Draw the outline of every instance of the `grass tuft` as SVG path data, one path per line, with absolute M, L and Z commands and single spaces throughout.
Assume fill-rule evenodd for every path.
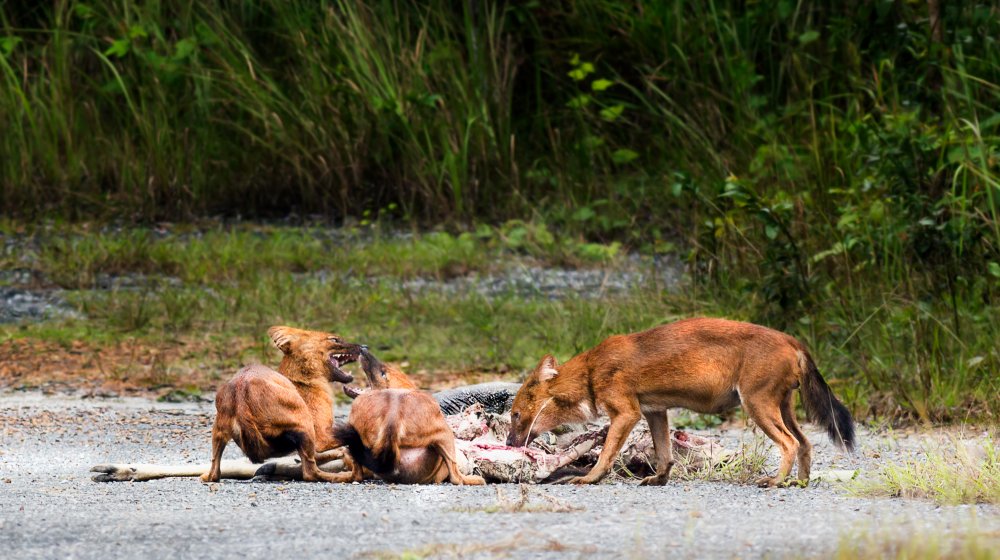
M 946 505 L 987 503 L 1000 505 L 1000 452 L 991 436 L 984 435 L 978 438 L 952 441 L 945 447 L 926 451 L 923 458 L 911 460 L 904 463 L 887 465 L 872 479 L 862 479 L 852 485 L 852 490 L 855 494 L 880 496 L 927 499 Z
M 869 534 L 861 536 L 853 535 L 843 538 L 834 553 L 828 557 L 840 560 L 854 559 L 863 560 L 885 559 L 906 560 L 935 560 L 939 559 L 960 560 L 991 560 L 1000 558 L 1000 535 L 993 533 L 986 533 L 967 529 L 951 534 L 936 532 L 928 533 L 918 530 L 903 537 L 889 535 Z

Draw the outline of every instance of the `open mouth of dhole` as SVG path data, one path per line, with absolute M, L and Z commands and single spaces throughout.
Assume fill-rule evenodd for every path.
M 356 398 L 367 390 L 353 385 L 343 385 L 343 393 L 352 399 Z
M 346 352 L 342 353 L 335 353 L 330 355 L 328 363 L 331 375 L 331 379 L 336 382 L 349 383 L 354 380 L 352 375 L 340 369 L 342 365 L 354 362 L 358 360 L 358 353 L 352 352 Z
M 351 398 L 356 398 L 364 392 L 369 389 L 382 389 L 387 388 L 387 376 L 380 361 L 366 349 L 362 349 L 360 353 L 360 361 L 362 369 L 366 375 L 368 382 L 368 388 L 363 388 L 349 385 L 345 385 L 343 389 L 345 394 Z

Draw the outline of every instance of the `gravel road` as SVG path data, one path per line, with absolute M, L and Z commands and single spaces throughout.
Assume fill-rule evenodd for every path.
M 447 486 L 402 487 L 373 483 L 346 485 L 240 482 L 205 485 L 192 478 L 132 483 L 93 483 L 88 468 L 105 462 L 202 463 L 208 459 L 210 427 L 214 411 L 209 403 L 161 404 L 139 399 L 109 400 L 46 397 L 31 393 L 0 394 L 0 548 L 5 558 L 218 558 L 333 557 L 441 556 L 506 557 L 822 557 L 847 540 L 872 532 L 887 538 L 923 533 L 946 534 L 973 526 L 982 531 L 1000 531 L 1000 508 L 989 506 L 942 507 L 916 500 L 855 498 L 831 484 L 815 484 L 806 489 L 765 490 L 722 482 L 674 482 L 662 488 L 639 487 L 629 482 L 589 487 L 533 486 L 528 511 L 497 512 L 497 488 L 512 497 L 520 492 L 516 485 L 472 488 Z M 855 468 L 872 473 L 882 461 L 903 460 L 944 437 L 940 434 L 876 436 L 861 430 L 861 453 L 851 458 L 836 451 L 821 434 L 808 432 L 816 444 L 814 469 Z M 743 430 L 697 432 L 734 446 L 745 434 Z M 226 458 L 239 458 L 239 452 L 231 445 Z M 560 513 L 562 503 L 578 509 Z

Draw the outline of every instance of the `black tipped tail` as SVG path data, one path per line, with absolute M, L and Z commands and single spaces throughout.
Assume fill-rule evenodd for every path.
M 395 431 L 390 426 L 386 426 L 385 435 L 378 450 L 373 450 L 365 445 L 359 432 L 349 422 L 334 426 L 334 436 L 342 445 L 347 447 L 348 452 L 353 460 L 378 475 L 392 472 L 397 462 L 398 446 L 395 440 Z
M 803 403 L 810 420 L 824 427 L 832 441 L 839 446 L 853 452 L 855 443 L 855 432 L 853 419 L 849 411 L 836 397 L 821 375 L 811 357 L 804 355 L 803 376 L 801 388 Z

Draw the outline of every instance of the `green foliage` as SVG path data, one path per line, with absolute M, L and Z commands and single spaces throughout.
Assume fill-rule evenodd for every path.
M 447 280 L 455 276 L 515 273 L 525 266 L 601 266 L 609 276 L 646 268 L 645 259 L 622 258 L 620 243 L 601 244 L 562 234 L 546 223 L 512 220 L 498 227 L 481 225 L 471 232 L 388 235 L 376 225 L 354 232 L 324 228 L 247 225 L 196 229 L 178 225 L 170 236 L 146 227 L 92 231 L 86 226 L 52 226 L 29 233 L 9 222 L 2 229 L 32 236 L 21 245 L 38 249 L 0 256 L 0 268 L 28 269 L 66 289 L 63 295 L 87 318 L 24 327 L 12 325 L 0 328 L 0 338 L 25 336 L 64 343 L 79 338 L 102 343 L 128 336 L 157 341 L 211 336 L 227 348 L 233 339 L 253 338 L 276 322 L 329 327 L 381 346 L 390 359 L 406 359 L 429 370 L 519 372 L 533 365 L 540 355 L 551 352 L 565 359 L 596 344 L 607 335 L 638 330 L 687 316 L 706 315 L 776 324 L 759 314 L 775 305 L 751 282 L 731 280 L 722 286 L 694 284 L 666 293 L 656 275 L 649 275 L 629 292 L 592 299 L 545 300 L 521 293 L 488 299 L 473 290 L 415 292 L 402 286 L 407 279 Z M 816 287 L 827 301 L 781 327 L 808 344 L 825 377 L 859 417 L 893 421 L 961 421 L 995 418 L 998 413 L 1000 313 L 975 298 L 959 297 L 953 310 L 950 300 L 910 300 L 902 287 L 875 300 L 879 287 L 853 290 L 834 284 Z M 577 208 L 570 219 L 596 222 L 604 214 L 602 205 Z M 680 425 L 705 426 L 719 419 L 702 415 L 680 420 Z M 751 195 L 731 188 L 729 198 L 751 200 Z M 955 314 L 962 333 L 954 331 Z
M 574 236 L 556 236 L 545 223 L 512 220 L 498 227 L 482 225 L 474 232 L 449 233 L 441 231 L 405 236 L 386 234 L 377 226 L 330 235 L 329 229 L 270 226 L 218 227 L 184 233 L 184 226 L 174 235 L 159 236 L 154 230 L 139 227 L 88 233 L 89 228 L 59 227 L 41 228 L 30 234 L 38 250 L 15 256 L 0 256 L 0 268 L 25 268 L 35 270 L 57 286 L 69 289 L 86 289 L 110 285 L 120 275 L 150 275 L 155 282 L 171 276 L 189 286 L 252 280 L 264 271 L 299 273 L 325 271 L 345 277 L 390 277 L 404 280 L 419 277 L 445 279 L 475 271 L 489 272 L 503 267 L 504 256 L 525 255 L 556 265 L 612 264 L 620 254 L 622 244 L 589 242 Z
M 649 305 L 646 298 L 626 297 L 597 300 L 573 299 L 553 301 L 512 295 L 488 299 L 473 292 L 452 294 L 432 292 L 416 295 L 401 289 L 395 279 L 383 279 L 362 285 L 349 280 L 305 279 L 287 272 L 265 272 L 245 280 L 197 290 L 170 286 L 109 292 L 82 292 L 70 298 L 87 319 L 66 319 L 56 331 L 48 324 L 2 328 L 0 336 L 97 340 L 124 334 L 153 341 L 192 336 L 201 340 L 208 332 L 226 346 L 231 340 L 265 332 L 269 325 L 286 323 L 351 334 L 351 338 L 367 343 L 388 360 L 409 361 L 419 370 L 465 372 L 521 372 L 534 365 L 546 352 L 557 351 L 564 357 L 597 344 L 607 331 L 622 332 L 646 328 L 657 324 L 666 313 L 667 303 Z M 247 356 L 253 360 L 269 359 L 269 347 L 261 346 L 261 355 Z
M 237 7 L 224 2 L 83 2 L 68 0 L 37 8 L 4 4 L 0 23 L 0 120 L 11 125 L 0 146 L 0 182 L 4 186 L 0 207 L 28 215 L 51 211 L 70 218 L 126 212 L 140 220 L 213 212 L 286 213 L 294 206 L 360 215 L 362 206 L 393 198 L 410 214 L 467 216 L 499 198 L 477 186 L 515 181 L 509 93 L 515 71 L 513 46 L 503 28 L 504 9 L 489 7 L 463 17 L 443 4 L 431 10 L 412 3 L 334 1 L 246 2 Z
M 935 529 L 928 531 L 904 523 L 895 530 L 877 529 L 873 531 L 853 531 L 842 536 L 837 548 L 829 557 L 836 560 L 935 560 L 943 558 L 951 560 L 994 560 L 1000 557 L 998 550 L 1000 543 L 995 532 L 978 530 L 974 521 L 971 528 L 966 526 L 954 531 L 946 531 Z M 794 558 L 804 558 L 808 555 L 801 555 Z
M 970 440 L 945 442 L 947 449 L 927 450 L 923 459 L 909 461 L 901 465 L 890 464 L 883 468 L 876 478 L 857 481 L 853 486 L 852 490 L 858 494 L 929 499 L 945 505 L 988 503 L 1000 503 L 1000 453 L 990 436 L 982 436 Z
M 214 214 L 263 216 L 296 212 L 358 217 L 365 225 L 386 217 L 463 232 L 470 223 L 495 224 L 487 231 L 425 238 L 412 250 L 386 244 L 385 256 L 323 253 L 324 243 L 291 235 L 280 252 L 262 248 L 252 235 L 193 245 L 183 261 L 151 239 L 135 238 L 122 247 L 76 239 L 40 249 L 60 285 L 90 285 L 100 273 L 127 268 L 177 275 L 184 280 L 236 281 L 269 266 L 285 271 L 361 267 L 393 274 L 446 276 L 483 266 L 481 246 L 571 264 L 613 261 L 625 248 L 679 254 L 688 263 L 698 302 L 801 335 L 822 353 L 857 405 L 926 417 L 981 404 L 982 392 L 996 384 L 1000 258 L 1000 22 L 991 3 L 729 1 L 624 3 L 601 0 L 508 3 L 323 0 L 58 2 L 3 3 L 0 18 L 0 210 L 26 220 L 46 215 L 72 220 L 112 217 L 136 223 Z M 940 5 L 940 29 L 929 29 L 931 5 Z M 412 263 L 392 251 L 414 252 Z

